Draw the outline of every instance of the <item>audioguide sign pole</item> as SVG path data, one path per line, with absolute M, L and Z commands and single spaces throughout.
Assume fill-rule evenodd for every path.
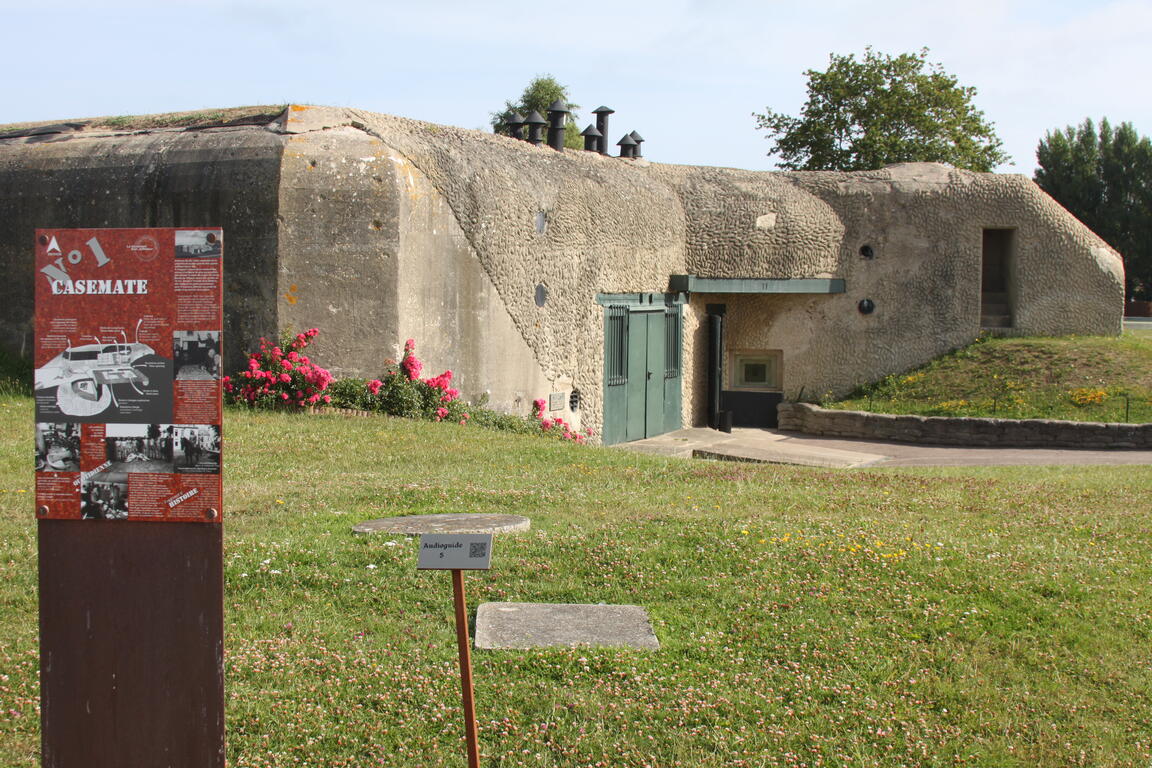
M 468 760 L 468 768 L 479 768 L 478 730 L 476 724 L 467 609 L 464 590 L 463 570 L 486 570 L 490 568 L 492 548 L 492 534 L 422 534 L 420 541 L 420 547 L 417 568 L 424 570 L 451 570 L 454 596 L 455 619 L 461 678 L 462 699 Z
M 122 768 L 129 766 L 224 768 L 224 739 L 221 431 L 222 231 L 218 228 L 153 228 L 145 229 L 38 229 L 35 244 L 35 469 L 39 548 L 42 766 L 54 768 Z

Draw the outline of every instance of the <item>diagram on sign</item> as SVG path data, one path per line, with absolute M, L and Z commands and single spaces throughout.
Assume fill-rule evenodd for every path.
M 34 383 L 38 416 L 48 420 L 54 417 L 111 421 L 115 419 L 103 417 L 107 413 L 131 415 L 134 420 L 166 415 L 170 420 L 171 404 L 172 361 L 157 354 L 152 347 L 138 340 L 142 318 L 136 322 L 134 339 L 129 343 L 126 331 L 121 330 L 120 339 L 89 336 L 90 342 L 73 344 L 69 338 L 67 348 L 46 364 L 35 370 Z

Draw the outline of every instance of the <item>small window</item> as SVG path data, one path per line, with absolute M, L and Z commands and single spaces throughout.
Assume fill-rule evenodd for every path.
M 782 378 L 781 373 L 782 353 L 779 349 L 763 351 L 733 353 L 732 382 L 731 386 L 735 389 L 774 390 L 781 390 Z

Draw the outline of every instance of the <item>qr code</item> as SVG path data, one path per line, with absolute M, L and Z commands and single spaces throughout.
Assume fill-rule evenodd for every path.
M 488 551 L 488 542 L 472 542 L 469 546 L 469 558 L 486 558 Z

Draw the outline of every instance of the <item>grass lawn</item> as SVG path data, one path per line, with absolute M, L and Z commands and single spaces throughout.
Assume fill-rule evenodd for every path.
M 986 338 L 907 373 L 890 376 L 826 407 L 898 414 L 1060 419 L 1064 420 L 1139 423 L 1152 422 L 1152 331 L 1127 331 L 1119 337 Z
M 228 411 L 226 418 L 226 650 L 228 759 L 230 766 L 463 766 L 464 761 L 449 576 L 415 570 L 415 543 L 398 536 L 353 537 L 349 528 L 361 519 L 426 512 L 509 512 L 532 517 L 530 533 L 497 539 L 492 571 L 468 575 L 470 607 L 489 600 L 641 604 L 650 611 L 663 648 L 650 652 L 582 648 L 473 654 L 484 766 L 1148 766 L 1152 758 L 1152 560 L 1150 556 L 1152 467 L 825 470 L 668 459 L 446 424 Z M 0 766 L 26 766 L 38 763 L 36 555 L 32 492 L 32 401 L 12 395 L 0 399 Z

